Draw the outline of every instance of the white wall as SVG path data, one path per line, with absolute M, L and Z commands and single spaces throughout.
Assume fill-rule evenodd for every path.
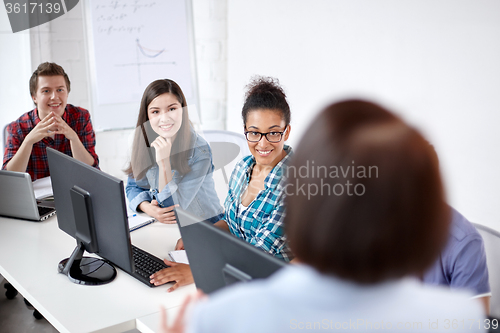
M 33 71 L 41 62 L 50 61 L 60 64 L 69 75 L 71 82 L 71 91 L 67 102 L 89 109 L 92 114 L 88 82 L 88 56 L 85 49 L 83 12 L 82 1 L 75 8 L 66 14 L 52 21 L 24 32 L 12 34 L 5 10 L 0 10 L 1 29 L 0 40 L 0 65 L 2 70 L 0 108 L 0 126 L 14 120 L 23 113 L 31 110 L 34 106 L 29 96 L 29 79 Z M 203 129 L 223 129 L 225 125 L 226 103 L 226 63 L 227 0 L 193 0 L 193 18 L 200 101 L 200 106 Z M 96 151 L 99 156 L 101 169 L 119 178 L 126 177 L 122 171 L 128 161 L 128 143 L 132 129 L 96 133 Z
M 21 114 L 20 110 L 28 111 L 32 108 L 33 104 L 30 98 L 29 89 L 29 79 L 31 75 L 30 60 L 30 37 L 29 32 L 20 32 L 16 35 L 12 34 L 9 21 L 5 10 L 0 10 L 0 95 L 0 130 L 2 133 L 0 136 L 0 147 L 2 147 L 2 163 L 3 161 L 3 149 L 4 145 L 3 138 L 3 132 L 4 126 L 13 121 Z
M 313 1 L 291 0 L 262 0 L 246 1 L 228 0 L 228 104 L 227 129 L 241 132 L 240 112 L 243 100 L 243 87 L 254 73 L 278 77 L 288 93 L 292 109 L 292 127 L 291 144 L 297 143 L 312 118 L 326 103 L 347 97 L 361 97 L 375 100 L 391 108 L 425 133 L 438 151 L 447 185 L 450 203 L 471 220 L 500 230 L 500 210 L 496 209 L 499 200 L 500 133 L 497 129 L 500 123 L 500 2 L 495 0 L 426 0 L 410 1 L 388 0 L 317 0 Z
M 225 129 L 225 123 L 227 92 L 227 0 L 192 0 L 193 6 L 194 29 L 197 64 L 197 69 L 202 117 L 203 129 Z
M 317 0 L 313 1 L 285 0 L 193 0 L 193 8 L 200 100 L 204 128 L 225 128 L 240 133 L 242 126 L 240 118 L 244 87 L 252 74 L 278 76 L 288 93 L 293 112 L 291 144 L 297 143 L 309 122 L 325 103 L 341 98 L 355 96 L 374 99 L 390 107 L 424 131 L 437 148 L 448 187 L 449 201 L 470 219 L 500 230 L 500 210 L 494 209 L 500 198 L 496 189 L 500 184 L 500 175 L 497 171 L 500 157 L 497 146 L 500 141 L 500 132 L 496 130 L 500 119 L 500 2 L 496 0 L 420 0 L 416 1 L 380 0 Z M 0 82 L 0 127 L 33 107 L 28 90 L 28 80 L 34 68 L 42 61 L 56 61 L 64 66 L 73 82 L 69 102 L 88 108 L 90 104 L 86 73 L 86 55 L 83 45 L 82 7 L 80 3 L 70 13 L 30 31 L 12 34 L 5 11 L 0 10 L 0 67 L 2 75 Z M 126 144 L 130 130 L 97 133 L 97 148 L 103 170 L 120 177 L 127 158 Z

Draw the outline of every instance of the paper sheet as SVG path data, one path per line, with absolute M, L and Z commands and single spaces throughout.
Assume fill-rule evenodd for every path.
M 169 255 L 172 260 L 173 261 L 179 263 L 189 264 L 189 263 L 186 252 L 185 250 L 178 250 L 176 251 L 171 251 L 170 250 Z
M 44 178 L 38 179 L 33 182 L 33 188 L 35 196 L 37 200 L 52 196 L 53 196 L 53 192 L 52 188 L 51 179 L 50 177 L 46 177 Z

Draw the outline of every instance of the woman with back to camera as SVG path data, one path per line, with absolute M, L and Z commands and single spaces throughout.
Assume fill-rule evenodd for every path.
M 446 203 L 437 161 L 430 147 L 420 133 L 380 106 L 368 102 L 352 100 L 334 104 L 325 109 L 311 124 L 300 142 L 289 170 L 289 180 L 286 190 L 287 213 L 285 223 L 289 244 L 299 263 L 284 268 L 268 279 L 226 288 L 210 296 L 208 301 L 198 303 L 186 323 L 188 332 L 285 332 L 303 329 L 334 329 L 436 331 L 469 332 L 475 330 L 482 331 L 484 324 L 481 305 L 466 294 L 440 287 L 424 285 L 417 279 L 437 257 L 447 238 L 450 211 Z M 315 177 L 300 177 L 300 167 L 315 168 Z M 174 332 L 182 331 L 182 318 L 178 318 L 170 331 L 162 324 L 165 331 Z M 272 310 L 262 307 L 273 303 Z
M 216 194 L 212 172 L 214 168 L 212 161 L 211 149 L 205 140 L 195 132 L 190 122 L 186 100 L 181 88 L 173 81 L 168 79 L 161 79 L 153 82 L 147 87 L 142 97 L 132 151 L 131 162 L 126 172 L 129 176 L 126 188 L 126 193 L 131 209 L 144 212 L 162 223 L 175 223 L 175 216 L 173 210 L 174 205 L 178 205 L 183 209 L 214 222 L 219 221 L 222 216 L 223 210 Z
M 214 224 L 225 230 L 272 255 L 289 262 L 292 258 L 286 242 L 283 222 L 285 214 L 284 194 L 284 178 L 292 153 L 292 148 L 284 144 L 290 133 L 290 108 L 287 101 L 286 96 L 277 79 L 266 77 L 255 77 L 248 86 L 244 105 L 242 109 L 242 115 L 245 134 L 251 155 L 244 157 L 234 168 L 229 183 L 229 189 L 224 205 L 225 211 L 224 218 Z M 176 277 L 180 282 L 172 287 L 170 291 L 180 286 L 193 282 L 193 278 L 190 270 L 187 265 L 176 265 L 185 268 L 184 278 L 168 274 L 168 269 L 153 275 L 151 282 L 158 285 L 171 281 Z M 175 249 L 183 249 L 182 239 Z

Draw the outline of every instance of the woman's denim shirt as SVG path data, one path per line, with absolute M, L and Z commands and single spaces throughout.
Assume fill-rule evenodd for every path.
M 215 186 L 213 176 L 214 166 L 213 166 L 211 149 L 207 142 L 199 135 L 192 130 L 192 142 L 195 142 L 193 147 L 190 151 L 190 155 L 188 161 L 191 171 L 183 176 L 176 170 L 173 170 L 173 178 L 160 192 L 158 188 L 159 174 L 159 166 L 156 164 L 147 171 L 145 177 L 139 180 L 129 177 L 126 188 L 126 194 L 131 209 L 136 211 L 140 203 L 144 201 L 150 202 L 154 199 L 158 201 L 160 207 L 167 207 L 177 204 L 183 209 L 201 218 L 210 220 L 213 224 L 223 218 L 223 210 L 215 190 Z

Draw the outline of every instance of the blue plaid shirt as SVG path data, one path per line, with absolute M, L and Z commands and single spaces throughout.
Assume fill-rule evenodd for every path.
M 252 155 L 244 157 L 235 167 L 230 178 L 228 194 L 225 201 L 225 219 L 232 234 L 276 257 L 288 261 L 294 259 L 286 243 L 284 228 L 285 207 L 284 203 L 285 195 L 285 171 L 293 154 L 291 147 L 285 146 L 284 148 L 287 154 L 273 169 L 267 176 L 265 180 L 264 190 L 259 192 L 256 198 L 244 210 L 240 210 L 241 197 L 249 183 L 252 170 L 255 164 L 255 159 Z

